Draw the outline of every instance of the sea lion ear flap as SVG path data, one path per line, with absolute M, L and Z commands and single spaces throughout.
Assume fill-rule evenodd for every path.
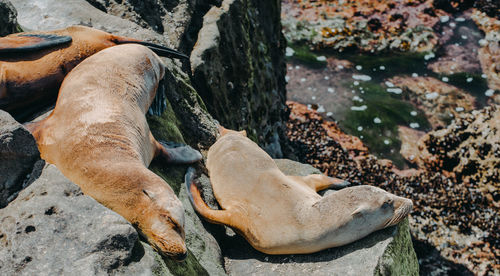
M 243 136 L 247 137 L 247 133 L 246 130 L 242 130 L 242 131 L 237 132 Z
M 368 209 L 366 205 L 365 204 L 361 204 L 363 205 L 360 205 L 357 209 L 352 212 L 351 216 L 354 217 L 362 217 L 366 210 Z
M 11 53 L 19 53 L 34 52 L 49 48 L 51 48 L 69 43 L 73 40 L 70 36 L 63 36 L 48 34 L 19 34 L 21 35 L 16 35 L 4 37 L 0 37 L 0 54 Z
M 221 125 L 218 125 L 218 130 L 220 135 L 223 136 L 229 133 L 231 131 L 225 128 Z

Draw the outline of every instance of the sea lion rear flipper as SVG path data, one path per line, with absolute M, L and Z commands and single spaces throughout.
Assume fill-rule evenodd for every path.
M 209 222 L 217 224 L 222 224 L 227 225 L 234 228 L 238 228 L 233 222 L 231 218 L 232 214 L 229 210 L 214 210 L 209 207 L 202 198 L 199 190 L 194 181 L 195 175 L 195 168 L 189 167 L 187 172 L 185 176 L 185 183 L 187 192 L 192 205 L 196 212 Z
M 202 159 L 202 156 L 200 152 L 194 149 L 188 145 L 174 142 L 158 141 L 158 148 L 157 150 L 160 156 L 162 156 L 165 160 L 167 162 L 171 164 L 189 164 L 194 163 Z
M 341 189 L 350 186 L 349 182 L 344 180 L 327 176 L 323 174 L 313 174 L 306 176 L 287 176 L 289 177 L 299 182 L 299 183 L 303 183 L 317 192 L 326 189 L 330 188 L 337 189 Z
M 20 53 L 33 52 L 48 48 L 50 48 L 69 43 L 73 40 L 70 36 L 63 36 L 48 34 L 19 34 L 21 35 L 9 36 L 0 38 L 0 54 L 11 53 Z
M 186 55 L 170 48 L 165 47 L 161 45 L 156 44 L 135 39 L 124 37 L 118 36 L 114 36 L 113 38 L 113 42 L 117 44 L 123 44 L 128 43 L 139 44 L 147 47 L 158 55 L 164 57 L 181 59 L 185 59 L 189 60 L 189 56 Z

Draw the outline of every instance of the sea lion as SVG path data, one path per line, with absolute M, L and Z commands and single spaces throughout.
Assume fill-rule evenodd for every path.
M 54 110 L 49 117 L 41 121 L 26 125 L 35 137 L 42 158 L 48 162 L 56 165 L 61 172 L 80 187 L 84 193 L 121 215 L 135 226 L 160 253 L 178 260 L 184 259 L 187 253 L 184 238 L 184 210 L 180 201 L 164 180 L 146 168 L 155 156 L 161 156 L 172 163 L 192 163 L 201 159 L 201 154 L 188 146 L 169 145 L 155 140 L 149 128 L 145 115 L 153 99 L 160 80 L 165 72 L 165 66 L 157 55 L 144 46 L 133 44 L 125 44 L 104 49 L 83 61 L 72 70 L 63 81 Z
M 366 185 L 344 188 L 322 197 L 316 192 L 332 186 L 336 186 L 342 181 L 321 174 L 305 176 L 286 176 L 278 168 L 272 158 L 252 141 L 246 137 L 245 133 L 222 129 L 221 136 L 208 152 L 207 166 L 214 194 L 222 210 L 211 210 L 201 197 L 199 191 L 194 182 L 194 170 L 190 168 L 186 176 L 186 183 L 192 204 L 197 212 L 208 221 L 229 226 L 242 235 L 256 250 L 269 254 L 303 254 L 316 252 L 328 248 L 341 246 L 362 238 L 375 231 L 396 224 L 404 218 L 412 209 L 411 200 L 396 196 L 376 187 Z
M 160 55 L 169 57 L 189 59 L 188 57 L 174 50 L 158 45 L 130 38 L 113 35 L 109 33 L 88 27 L 82 26 L 73 26 L 67 28 L 53 31 L 16 33 L 5 37 L 0 38 L 0 108 L 8 112 L 18 121 L 22 121 L 39 109 L 54 102 L 61 83 L 66 75 L 71 70 L 84 59 L 103 49 L 120 44 L 129 43 L 134 43 L 146 45 Z

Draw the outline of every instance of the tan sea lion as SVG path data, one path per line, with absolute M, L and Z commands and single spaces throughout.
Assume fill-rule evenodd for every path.
M 322 197 L 316 191 L 341 184 L 341 180 L 315 174 L 307 176 L 286 176 L 279 169 L 271 157 L 242 133 L 223 129 L 217 142 L 208 151 L 207 166 L 214 194 L 222 210 L 211 210 L 203 200 L 193 180 L 194 170 L 190 168 L 186 176 L 186 182 L 192 203 L 198 213 L 208 221 L 229 226 L 241 234 L 255 249 L 268 254 L 299 254 L 312 253 L 328 248 L 344 245 L 364 237 L 377 230 L 396 224 L 404 218 L 412 209 L 412 201 L 393 195 L 381 189 L 367 185 L 344 188 Z
M 162 56 L 188 59 L 188 57 L 171 49 L 158 45 L 130 38 L 118 36 L 89 27 L 79 26 L 74 26 L 59 30 L 18 33 L 0 38 L 0 108 L 8 112 L 15 118 L 20 121 L 24 120 L 35 111 L 51 103 L 56 99 L 58 90 L 66 74 L 84 59 L 103 49 L 123 43 L 134 43 L 146 45 Z
M 42 158 L 55 165 L 67 177 L 81 187 L 82 191 L 122 216 L 138 228 L 155 249 L 164 255 L 180 260 L 185 258 L 187 253 L 184 238 L 184 210 L 180 201 L 165 181 L 147 168 L 154 156 L 161 156 L 172 163 L 192 163 L 201 159 L 201 154 L 188 146 L 176 146 L 170 148 L 167 144 L 156 141 L 149 129 L 145 114 L 154 98 L 157 87 L 165 72 L 164 64 L 156 54 L 144 46 L 132 44 L 111 47 L 101 51 L 83 61 L 72 70 L 63 81 L 55 107 L 51 115 L 40 122 L 28 124 L 27 128 L 32 132 L 37 142 Z

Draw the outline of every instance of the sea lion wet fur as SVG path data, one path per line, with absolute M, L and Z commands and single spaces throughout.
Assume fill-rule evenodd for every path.
M 159 57 L 146 47 L 132 44 L 109 47 L 84 60 L 69 73 L 62 84 L 55 108 L 49 117 L 39 122 L 27 126 L 36 138 L 42 158 L 58 167 L 65 176 L 80 186 L 83 192 L 119 214 L 136 226 L 147 239 L 160 253 L 178 259 L 185 258 L 187 251 L 184 240 L 184 210 L 180 201 L 166 182 L 147 168 L 153 158 L 164 150 L 151 134 L 145 116 L 149 106 L 153 100 L 159 82 L 166 70 Z
M 255 249 L 268 254 L 300 254 L 316 252 L 328 248 L 344 245 L 362 238 L 375 231 L 398 223 L 412 210 L 411 200 L 396 196 L 376 187 L 365 185 L 345 188 L 322 197 L 316 192 L 330 186 L 337 181 L 324 175 L 294 176 L 286 176 L 280 171 L 271 157 L 242 133 L 223 129 L 217 142 L 209 149 L 207 166 L 215 197 L 223 210 L 212 210 L 203 201 L 195 184 L 191 180 L 187 182 L 193 204 L 198 213 L 210 222 L 223 224 L 231 227 L 244 236 Z

